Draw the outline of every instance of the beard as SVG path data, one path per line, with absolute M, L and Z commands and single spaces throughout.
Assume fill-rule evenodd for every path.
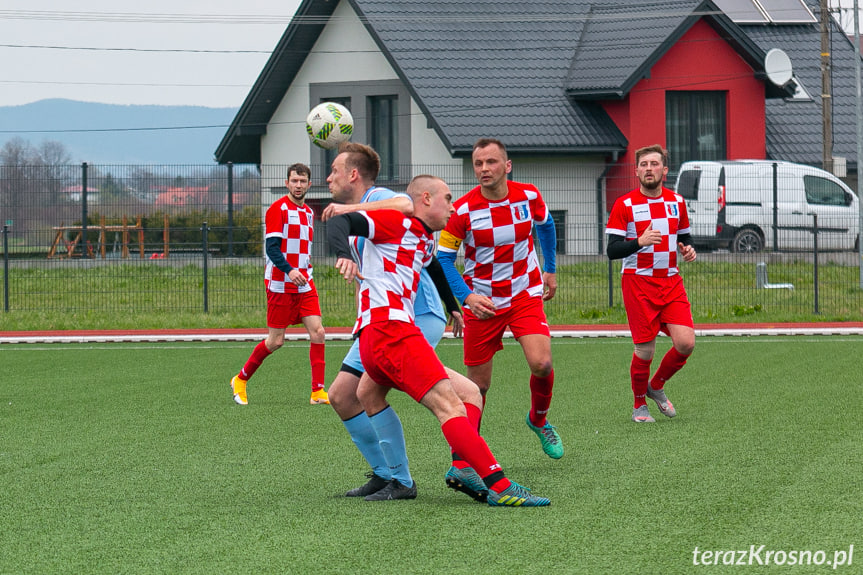
M 647 180 L 642 177 L 639 180 L 641 187 L 646 190 L 654 191 L 660 188 L 662 184 L 661 178 L 656 178 L 655 176 L 653 180 Z

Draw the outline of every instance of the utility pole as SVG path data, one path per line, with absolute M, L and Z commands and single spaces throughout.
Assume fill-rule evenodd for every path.
M 830 36 L 830 21 L 829 0 L 820 0 L 821 60 L 822 105 L 823 135 L 823 152 L 822 161 L 824 170 L 833 173 L 833 161 L 832 104 Z
M 857 145 L 856 149 L 857 181 L 856 190 L 859 199 L 861 195 L 861 176 L 863 172 L 861 168 L 861 158 L 863 158 L 863 94 L 861 90 L 860 25 L 858 0 L 853 0 L 854 20 L 855 77 L 856 87 L 856 94 L 855 98 L 857 115 L 856 124 Z M 858 200 L 859 221 L 858 232 L 858 252 L 859 286 L 863 290 L 863 241 L 859 240 L 860 233 L 863 229 L 863 201 Z

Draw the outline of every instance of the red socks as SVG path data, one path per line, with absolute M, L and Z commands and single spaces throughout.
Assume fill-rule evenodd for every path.
M 313 392 L 324 389 L 325 385 L 325 344 L 321 343 L 310 343 L 309 357 L 311 368 L 311 375 L 312 381 L 311 386 Z
M 543 427 L 546 423 L 546 415 L 548 411 L 552 397 L 552 390 L 554 383 L 554 370 L 548 376 L 542 377 L 531 375 L 530 379 L 531 405 L 529 416 L 531 423 L 536 427 Z
M 266 346 L 264 340 L 255 346 L 251 355 L 242 369 L 239 374 L 240 378 L 247 381 L 251 378 L 262 363 L 271 353 Z
M 685 365 L 688 357 L 681 354 L 672 346 L 664 356 L 654 376 L 650 380 L 650 369 L 651 361 L 643 360 L 633 353 L 630 370 L 635 409 L 646 404 L 645 397 L 649 381 L 650 387 L 655 390 L 661 390 L 666 382 Z
M 478 435 L 482 411 L 476 406 L 468 402 L 464 403 L 467 413 L 467 418 L 469 422 L 477 432 Z M 468 463 L 461 458 L 453 448 L 452 451 L 452 465 L 460 470 L 470 466 Z
M 633 353 L 630 369 L 631 381 L 631 385 L 634 397 L 634 403 L 633 407 L 637 408 L 647 404 L 645 398 L 647 392 L 648 382 L 650 375 L 650 370 L 651 360 L 643 360 Z
M 312 375 L 312 391 L 317 391 L 325 388 L 325 344 L 321 343 L 310 343 L 309 357 Z M 257 344 L 252 353 L 239 374 L 240 378 L 247 381 L 251 378 L 266 358 L 272 353 L 266 346 L 265 340 Z
M 650 386 L 655 390 L 663 389 L 664 384 L 668 380 L 685 365 L 688 357 L 681 354 L 672 346 L 663 358 L 657 371 L 650 382 Z
M 495 491 L 502 491 L 509 487 L 510 482 L 503 475 L 500 467 L 484 440 L 480 437 L 467 417 L 454 417 L 442 424 L 441 429 L 447 441 L 454 451 L 458 452 L 479 475 L 484 479 L 494 474 L 502 476 L 495 481 L 492 487 Z

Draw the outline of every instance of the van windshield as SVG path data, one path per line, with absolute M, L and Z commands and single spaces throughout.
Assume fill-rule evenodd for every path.
M 677 188 L 675 191 L 685 199 L 690 200 L 696 200 L 698 196 L 700 178 L 701 174 L 701 170 L 687 170 L 680 173 L 678 180 Z

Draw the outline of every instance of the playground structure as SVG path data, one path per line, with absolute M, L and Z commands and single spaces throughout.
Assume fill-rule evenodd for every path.
M 121 225 L 106 225 L 105 216 L 101 217 L 100 224 L 96 226 L 87 226 L 87 231 L 98 230 L 98 239 L 95 247 L 83 237 L 84 229 L 82 225 L 72 226 L 66 226 L 61 222 L 60 226 L 53 227 L 55 234 L 54 239 L 47 255 L 47 259 L 80 257 L 95 258 L 97 253 L 105 260 L 107 256 L 107 241 L 108 233 L 114 232 L 114 240 L 111 251 L 116 252 L 119 246 L 120 258 L 130 258 L 129 246 L 132 241 L 136 242 L 140 259 L 145 259 L 145 252 L 144 229 L 141 223 L 142 219 L 139 215 L 134 226 L 128 225 L 128 218 L 124 214 Z M 163 230 L 163 250 L 158 259 L 169 257 L 170 250 L 169 241 L 169 217 L 165 214 Z M 72 240 L 68 239 L 71 234 Z

